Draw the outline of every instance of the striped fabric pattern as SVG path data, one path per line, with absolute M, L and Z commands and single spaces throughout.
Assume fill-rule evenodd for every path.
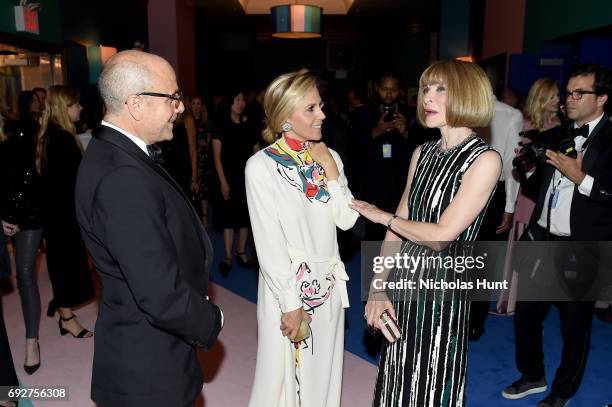
M 290 6 L 278 6 L 271 9 L 273 23 L 276 32 L 314 33 L 320 32 L 321 28 L 321 8 L 308 5 L 292 5 Z
M 423 407 L 459 407 L 465 405 L 465 381 L 467 354 L 469 309 L 468 290 L 452 290 L 423 289 L 419 290 L 394 290 L 391 298 L 402 332 L 402 338 L 393 344 L 384 343 L 382 351 L 373 405 L 377 407 L 396 407 L 400 406 Z M 422 148 L 409 195 L 409 219 L 415 221 L 437 223 L 441 215 L 457 193 L 464 173 L 478 156 L 491 148 L 481 139 L 476 137 L 470 137 L 455 147 L 445 151 L 439 149 L 440 141 L 425 143 Z M 467 282 L 470 277 L 465 273 L 455 273 L 451 270 L 433 267 L 412 272 L 405 270 L 395 270 L 391 281 L 397 281 L 401 278 L 417 281 L 430 279 Z M 474 222 L 458 237 L 457 241 L 473 241 L 476 237 L 486 210 L 486 205 Z M 436 255 L 429 248 L 405 241 L 401 251 L 411 256 L 425 256 Z

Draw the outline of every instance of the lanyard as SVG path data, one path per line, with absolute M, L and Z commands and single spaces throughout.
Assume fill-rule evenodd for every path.
M 548 205 L 546 227 L 546 240 L 548 240 L 550 232 L 551 216 L 553 205 L 556 206 L 556 200 L 558 200 L 558 189 L 562 181 L 565 177 L 562 173 L 559 179 L 555 185 L 555 177 L 557 170 L 553 174 L 552 185 L 552 189 L 548 201 Z

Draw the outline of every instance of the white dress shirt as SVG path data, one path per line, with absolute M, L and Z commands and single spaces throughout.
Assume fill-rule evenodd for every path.
M 541 215 L 537 224 L 543 228 L 547 228 L 548 205 L 554 186 L 557 191 L 556 205 L 551 209 L 550 230 L 551 233 L 558 236 L 571 236 L 570 219 L 570 214 L 575 184 L 564 176 L 556 169 L 547 191 Z M 581 183 L 578 187 L 578 191 L 585 196 L 590 196 L 594 181 L 593 177 L 587 174 Z M 582 147 L 587 138 L 577 135 L 574 139 L 576 151 L 583 151 Z M 587 123 L 589 127 L 589 136 L 603 117 L 603 113 L 601 116 Z M 578 127 L 575 122 L 574 128 Z
M 115 130 L 123 134 L 127 137 L 139 147 L 148 156 L 147 145 L 143 140 L 132 134 L 114 125 L 103 120 L 101 122 L 102 126 L 106 126 Z
M 520 141 L 519 132 L 521 132 L 523 125 L 523 116 L 520 111 L 510 106 L 499 101 L 495 98 L 494 102 L 495 108 L 495 113 L 490 125 L 490 136 L 489 145 L 501 155 L 503 167 L 499 181 L 505 181 L 505 212 L 514 213 L 516 201 L 520 185 L 514 178 L 512 174 L 513 167 L 512 162 L 516 155 L 515 151 Z

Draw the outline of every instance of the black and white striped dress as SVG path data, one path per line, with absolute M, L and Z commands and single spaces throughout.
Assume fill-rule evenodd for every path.
M 448 407 L 463 406 L 465 402 L 465 382 L 468 334 L 469 304 L 467 290 L 421 289 L 394 291 L 391 297 L 402 332 L 402 338 L 393 344 L 384 341 L 375 393 L 374 406 L 381 407 L 415 406 Z M 474 136 L 448 150 L 440 150 L 440 140 L 423 144 L 411 187 L 408 203 L 409 220 L 436 223 L 459 189 L 463 175 L 478 156 L 491 148 L 481 139 Z M 428 269 L 422 268 L 414 273 L 404 270 L 395 270 L 392 276 L 394 281 L 404 278 L 417 281 L 421 279 L 449 279 L 449 274 L 453 274 L 452 281 L 469 279 L 467 273 L 459 274 L 447 269 L 433 267 Z M 458 237 L 457 241 L 473 241 L 477 235 L 485 212 L 486 206 L 471 225 Z M 402 246 L 402 252 L 415 256 L 436 254 L 428 248 L 406 241 Z

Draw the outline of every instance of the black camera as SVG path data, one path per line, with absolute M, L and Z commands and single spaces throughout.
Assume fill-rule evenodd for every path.
M 573 158 L 577 158 L 577 152 L 575 148 L 574 135 L 567 135 L 560 140 L 554 143 L 546 141 L 547 137 L 542 137 L 540 132 L 536 129 L 520 132 L 519 135 L 530 140 L 529 143 L 520 142 L 521 149 L 518 156 L 511 162 L 522 180 L 526 179 L 526 174 L 535 167 L 547 162 L 546 149 L 556 151 Z

